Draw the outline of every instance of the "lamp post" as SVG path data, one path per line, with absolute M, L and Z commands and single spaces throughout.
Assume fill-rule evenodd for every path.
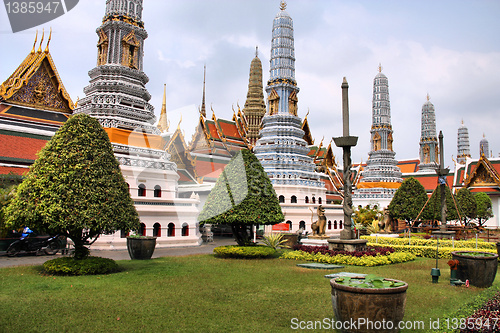
M 351 157 L 351 147 L 356 146 L 358 137 L 352 136 L 349 135 L 349 114 L 348 91 L 349 86 L 344 76 L 341 87 L 342 89 L 342 109 L 343 131 L 343 137 L 338 137 L 333 139 L 337 147 L 342 147 L 343 151 L 343 179 L 344 185 L 343 189 L 344 195 L 343 205 L 344 217 L 344 228 L 340 234 L 340 239 L 347 240 L 354 239 L 352 227 L 352 221 L 351 217 L 353 213 L 352 202 L 352 194 L 351 171 L 352 164 Z

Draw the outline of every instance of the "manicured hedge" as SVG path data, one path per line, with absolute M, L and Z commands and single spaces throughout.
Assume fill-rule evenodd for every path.
M 384 246 L 393 248 L 397 253 L 410 253 L 414 255 L 419 257 L 434 258 L 436 257 L 436 245 L 431 246 L 407 245 L 394 245 L 384 244 Z M 473 251 L 493 253 L 497 253 L 496 248 L 495 250 L 484 248 L 482 249 L 478 247 L 478 249 L 474 248 L 459 248 L 447 247 L 441 246 L 441 240 L 438 248 L 439 258 L 446 259 L 451 259 L 452 257 L 451 253 L 458 250 L 463 251 Z M 381 244 L 379 243 L 370 243 L 370 242 L 366 244 L 369 246 L 376 246 Z
M 119 271 L 119 266 L 114 260 L 106 258 L 88 256 L 84 259 L 78 260 L 72 257 L 62 257 L 50 260 L 43 264 L 43 268 L 46 273 L 56 275 L 94 275 L 107 274 Z
M 287 259 L 313 261 L 323 263 L 360 266 L 377 266 L 403 262 L 415 260 L 416 258 L 414 254 L 403 252 L 397 252 L 386 255 L 367 256 L 357 257 L 349 255 L 339 254 L 331 257 L 329 254 L 323 254 L 319 252 L 314 253 L 310 253 L 298 250 L 299 251 L 292 251 L 284 253 L 280 258 Z
M 400 245 L 409 245 L 409 241 L 408 238 L 374 237 L 376 236 L 361 236 L 362 239 L 366 239 L 370 243 L 375 246 Z M 439 239 L 439 246 L 442 247 L 475 249 L 476 245 L 476 240 L 459 241 L 455 240 L 447 240 Z M 430 246 L 435 248 L 437 241 L 434 239 L 427 239 L 411 238 L 410 243 L 411 246 Z M 477 245 L 477 249 L 487 249 L 496 250 L 496 243 L 490 242 L 486 242 L 482 240 L 478 240 Z
M 216 256 L 220 257 L 229 258 L 244 258 L 249 259 L 270 257 L 277 252 L 273 248 L 265 246 L 237 246 L 231 245 L 229 246 L 222 246 L 214 248 L 214 252 Z

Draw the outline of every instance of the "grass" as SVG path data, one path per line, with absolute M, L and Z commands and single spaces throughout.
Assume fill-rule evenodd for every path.
M 296 267 L 297 261 L 277 259 L 243 260 L 215 258 L 212 254 L 186 257 L 169 257 L 143 261 L 118 261 L 123 271 L 109 275 L 56 277 L 44 275 L 40 266 L 17 267 L 0 269 L 0 332 L 191 332 L 291 332 L 291 318 L 297 318 L 302 321 L 314 321 L 333 317 L 329 280 L 322 276 L 334 271 L 315 270 Z M 449 270 L 446 260 L 440 260 L 441 277 L 438 284 L 431 284 L 430 271 L 436 260 L 420 258 L 413 262 L 375 267 L 347 267 L 339 271 L 371 273 L 387 278 L 403 280 L 409 284 L 405 320 L 422 320 L 427 323 L 459 309 L 483 290 L 478 288 L 453 287 L 449 285 Z M 500 286 L 498 275 L 493 286 Z

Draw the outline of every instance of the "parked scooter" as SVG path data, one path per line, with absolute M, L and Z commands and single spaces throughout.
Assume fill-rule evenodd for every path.
M 61 243 L 59 240 L 59 235 L 53 236 L 33 236 L 34 232 L 27 227 L 23 231 L 22 235 L 20 239 L 12 243 L 8 248 L 6 252 L 7 256 L 12 257 L 17 255 L 22 251 L 39 254 L 42 251 L 49 255 L 53 255 L 57 253 L 61 247 Z

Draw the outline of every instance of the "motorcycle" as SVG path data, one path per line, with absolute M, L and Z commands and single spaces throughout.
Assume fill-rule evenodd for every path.
M 61 248 L 61 243 L 59 239 L 59 235 L 54 236 L 30 236 L 32 237 L 25 236 L 14 242 L 8 247 L 6 252 L 7 256 L 12 257 L 17 255 L 22 251 L 39 254 L 42 250 L 48 255 L 55 255 Z

